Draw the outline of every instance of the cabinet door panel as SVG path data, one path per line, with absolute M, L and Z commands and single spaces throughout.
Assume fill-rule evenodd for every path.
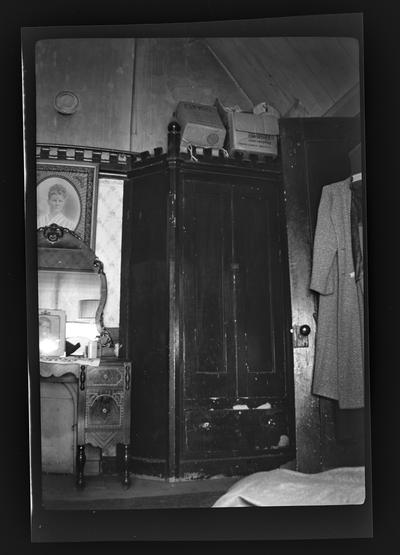
M 201 398 L 213 396 L 225 396 L 232 392 L 233 380 L 232 352 L 229 310 L 229 286 L 228 259 L 231 247 L 230 204 L 229 191 L 216 184 L 187 181 L 184 185 L 184 212 L 181 232 L 183 236 L 183 269 L 182 280 L 184 311 L 183 322 L 185 342 L 184 353 L 184 385 L 186 398 Z
M 193 399 L 212 397 L 238 398 L 249 397 L 278 397 L 285 394 L 285 325 L 283 303 L 284 274 L 287 270 L 281 260 L 281 227 L 279 204 L 279 193 L 275 184 L 253 182 L 247 186 L 242 180 L 232 179 L 230 183 L 214 183 L 198 181 L 185 181 L 182 233 L 183 237 L 183 258 L 184 338 L 185 397 Z
M 238 369 L 238 397 L 268 396 L 275 397 L 284 395 L 284 375 L 285 371 L 284 348 L 284 322 L 282 304 L 283 300 L 282 296 L 283 268 L 280 261 L 280 229 L 282 224 L 279 220 L 278 195 L 276 187 L 250 187 L 246 190 L 237 190 L 234 195 L 234 240 L 236 257 L 237 273 L 235 282 L 237 305 Z

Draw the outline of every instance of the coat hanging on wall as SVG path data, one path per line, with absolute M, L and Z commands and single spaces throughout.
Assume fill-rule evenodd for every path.
M 364 354 L 363 337 L 364 315 L 363 299 L 357 284 L 353 258 L 351 224 L 352 181 L 350 177 L 343 181 L 325 186 L 322 191 L 315 234 L 312 272 L 310 288 L 319 294 L 319 305 L 313 390 L 314 394 L 338 400 L 340 409 L 360 408 L 364 406 Z
M 362 239 L 363 235 L 362 212 L 362 178 L 361 173 L 354 176 L 352 176 L 352 181 L 350 186 L 351 190 L 351 223 L 352 245 L 352 251 L 355 270 L 355 276 L 356 282 L 360 282 L 360 290 L 363 294 L 363 243 Z

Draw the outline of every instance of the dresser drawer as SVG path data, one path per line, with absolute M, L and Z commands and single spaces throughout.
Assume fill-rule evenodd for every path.
M 89 445 L 95 448 L 100 448 L 105 456 L 114 456 L 117 452 L 117 445 L 122 444 L 122 453 L 123 483 L 124 487 L 129 487 L 129 459 L 131 400 L 131 363 L 122 361 L 108 362 L 101 361 L 100 366 L 96 367 L 81 365 L 78 381 L 78 415 L 77 438 L 77 487 L 84 488 L 85 449 Z
M 185 412 L 185 440 L 187 452 L 201 456 L 212 456 L 219 453 L 237 453 L 245 455 L 252 453 L 260 454 L 288 449 L 290 445 L 290 436 L 287 415 L 283 410 L 245 410 L 241 411 L 233 410 L 190 410 Z
M 78 394 L 78 422 L 79 444 L 90 443 L 96 447 L 105 448 L 120 442 L 125 444 L 129 443 L 130 425 L 131 379 L 131 364 L 127 362 L 103 364 L 103 362 L 97 367 L 89 366 L 83 369 L 79 377 Z
M 91 368 L 87 373 L 87 386 L 92 387 L 90 386 L 123 387 L 124 383 L 125 370 L 124 366 L 116 367 L 103 367 L 101 366 L 97 368 Z
M 106 429 L 118 427 L 122 425 L 124 410 L 124 397 L 123 392 L 113 390 L 99 389 L 95 390 L 91 388 L 87 391 L 86 406 L 85 425 L 87 430 L 97 428 Z

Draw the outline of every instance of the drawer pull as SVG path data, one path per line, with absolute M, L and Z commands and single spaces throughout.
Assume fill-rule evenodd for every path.
M 129 390 L 130 386 L 130 376 L 129 367 L 127 366 L 125 366 L 125 389 L 128 390 Z
M 82 364 L 81 368 L 79 380 L 79 386 L 81 391 L 83 391 L 85 388 L 86 374 L 85 369 L 87 368 L 83 365 Z

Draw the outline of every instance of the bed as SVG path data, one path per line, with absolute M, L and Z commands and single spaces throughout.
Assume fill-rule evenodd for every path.
M 362 504 L 365 500 L 365 467 L 342 467 L 312 474 L 306 474 L 291 470 L 279 468 L 270 471 L 258 472 L 241 479 L 228 489 L 229 490 L 214 503 L 213 508 L 257 506 L 301 506 L 324 505 L 355 505 Z

